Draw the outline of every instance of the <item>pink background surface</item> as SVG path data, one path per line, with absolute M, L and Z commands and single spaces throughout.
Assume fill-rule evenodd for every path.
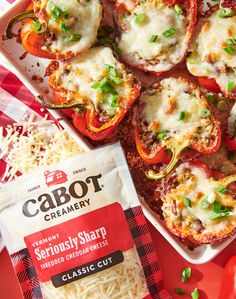
M 160 234 L 159 234 L 151 224 L 149 225 L 151 233 L 159 259 L 163 275 L 164 282 L 167 289 L 174 299 L 182 298 L 184 299 L 191 298 L 190 294 L 182 296 L 177 295 L 174 291 L 175 288 L 183 288 L 186 292 L 191 293 L 194 288 L 199 288 L 199 299 L 217 299 L 224 266 L 229 258 L 234 254 L 236 254 L 236 240 L 227 247 L 223 252 L 210 262 L 206 264 L 194 266 L 184 260 Z M 5 249 L 0 255 L 0 299 L 22 299 L 21 293 L 13 271 L 9 257 Z M 188 282 L 181 283 L 181 271 L 188 266 L 192 267 L 192 275 Z

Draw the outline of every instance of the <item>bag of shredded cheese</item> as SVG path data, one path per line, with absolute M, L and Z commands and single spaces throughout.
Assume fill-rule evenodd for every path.
M 57 164 L 40 170 L 33 174 L 23 176 L 2 186 L 0 196 L 0 218 L 3 235 L 25 299 L 129 299 L 170 298 L 162 284 L 160 270 L 154 248 L 149 233 L 123 153 L 119 144 L 115 144 L 80 155 L 75 156 Z

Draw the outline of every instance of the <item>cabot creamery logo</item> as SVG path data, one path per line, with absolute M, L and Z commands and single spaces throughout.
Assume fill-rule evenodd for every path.
M 103 185 L 99 183 L 103 175 L 100 174 L 92 176 L 88 176 L 85 180 L 78 180 L 74 181 L 68 186 L 62 186 L 52 190 L 45 189 L 46 192 L 40 195 L 35 198 L 31 198 L 24 202 L 22 209 L 23 215 L 27 217 L 34 217 L 42 213 L 43 213 L 45 221 L 49 221 L 67 214 L 79 209 L 85 208 L 90 205 L 90 199 L 87 195 L 92 193 L 96 193 L 102 190 Z M 64 183 L 68 180 L 66 174 L 62 171 L 55 171 L 51 172 L 47 171 L 44 174 L 45 176 L 47 187 Z

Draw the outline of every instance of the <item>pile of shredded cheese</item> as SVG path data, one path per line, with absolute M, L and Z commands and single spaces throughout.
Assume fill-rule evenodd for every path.
M 7 164 L 6 169 L 1 181 L 9 181 L 15 178 L 18 173 L 27 174 L 41 167 L 57 163 L 77 153 L 82 153 L 82 150 L 79 146 L 68 134 L 65 130 L 60 128 L 51 120 L 47 120 L 47 116 L 40 121 L 33 122 L 34 116 L 30 116 L 28 122 L 21 124 L 16 123 L 6 128 L 6 135 L 3 134 L 4 130 L 3 127 L 0 127 L 0 159 L 4 159 Z
M 56 298 L 57 299 L 129 299 L 142 299 L 149 294 L 146 283 L 145 278 L 136 249 L 133 248 L 123 253 L 124 255 L 124 261 L 121 263 L 103 271 L 81 279 L 58 288 L 53 287 L 52 281 L 40 284 L 42 292 L 43 298 L 48 299 Z

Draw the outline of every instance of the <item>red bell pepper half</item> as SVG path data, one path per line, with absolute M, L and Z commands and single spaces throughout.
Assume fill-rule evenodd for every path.
M 197 103 L 200 90 L 184 78 L 173 79 L 172 85 L 185 84 L 188 82 L 189 86 L 188 93 L 192 92 L 194 97 L 196 92 L 196 104 L 199 105 L 198 111 L 204 106 L 203 111 L 207 111 L 207 117 L 203 116 L 201 128 L 204 132 L 203 122 L 206 124 L 206 131 L 208 135 L 208 142 L 205 142 L 204 138 L 201 138 L 201 134 L 196 138 L 196 134 L 186 133 L 182 138 L 182 129 L 176 130 L 175 124 L 169 124 L 169 131 L 163 132 L 158 130 L 165 123 L 165 112 L 158 110 L 167 107 L 168 98 L 161 97 L 161 89 L 171 89 L 171 85 L 169 86 L 165 82 L 173 78 L 167 78 L 154 85 L 153 87 L 145 91 L 141 96 L 140 101 L 134 110 L 133 117 L 133 125 L 134 135 L 137 151 L 144 161 L 150 164 L 161 163 L 166 159 L 166 155 L 170 152 L 172 153 L 172 157 L 168 165 L 159 174 L 150 169 L 147 174 L 148 178 L 155 180 L 159 179 L 170 173 L 176 164 L 181 158 L 181 154 L 185 148 L 189 147 L 202 154 L 210 154 L 215 152 L 220 148 L 221 142 L 221 133 L 220 124 L 214 115 L 212 110 L 208 103 L 203 94 L 201 96 L 201 103 Z M 156 100 L 160 102 L 156 113 L 163 114 L 163 118 L 154 120 L 151 124 L 147 121 L 146 116 L 142 114 L 146 106 L 148 107 L 146 111 L 150 111 L 156 108 L 149 106 L 149 100 L 148 96 L 154 96 L 158 97 Z M 178 102 L 182 99 L 178 97 L 171 113 L 175 113 L 175 107 L 178 106 Z M 207 129 L 210 122 L 212 127 L 210 133 Z M 186 123 L 182 122 L 184 128 L 188 122 L 188 118 L 186 115 Z M 168 114 L 166 117 L 173 117 L 174 114 Z M 177 119 L 178 115 L 174 117 L 179 122 Z M 199 112 L 191 112 L 194 113 L 199 113 Z M 157 124 L 157 130 L 155 127 Z
M 224 270 L 218 299 L 235 299 L 236 297 L 236 255 L 235 255 L 231 257 L 226 264 Z
M 20 39 L 26 52 L 38 57 L 50 59 L 57 59 L 62 60 L 71 58 L 90 48 L 96 39 L 96 34 L 99 27 L 102 15 L 102 4 L 98 1 L 94 2 L 94 7 L 96 4 L 96 12 L 91 19 L 85 19 L 89 26 L 90 22 L 94 22 L 94 30 L 84 42 L 80 43 L 80 40 L 84 38 L 77 30 L 80 30 L 74 25 L 78 24 L 77 17 L 72 14 L 73 10 L 63 4 L 57 6 L 54 2 L 37 0 L 32 0 L 25 11 L 17 15 L 10 20 L 6 29 L 6 36 L 9 40 L 14 36 L 13 31 L 15 24 L 26 19 L 28 20 L 21 26 L 20 33 Z M 57 45 L 57 40 L 61 40 L 63 44 L 63 48 Z M 83 9 L 83 5 L 78 2 L 78 6 L 81 5 L 81 9 Z M 74 46 L 78 44 L 78 48 Z

